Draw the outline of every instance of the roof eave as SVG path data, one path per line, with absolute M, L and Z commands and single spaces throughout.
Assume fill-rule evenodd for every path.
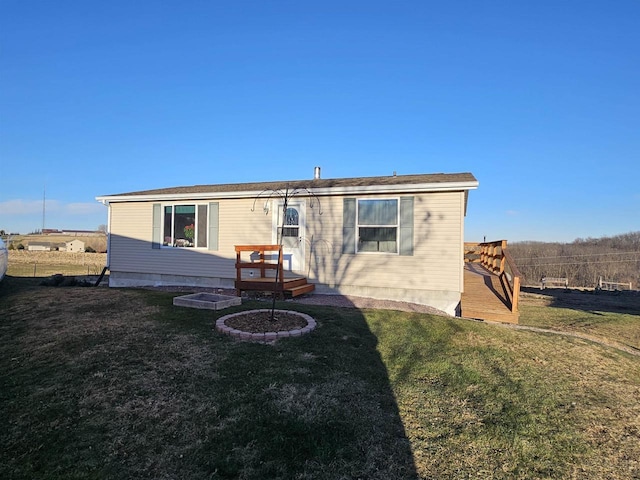
M 466 191 L 478 188 L 478 181 L 467 181 L 463 182 L 447 182 L 412 184 L 379 185 L 313 188 L 304 189 L 316 196 L 351 195 L 364 194 L 396 194 L 404 192 L 411 193 L 424 193 L 454 191 Z M 193 193 L 195 192 L 164 194 L 121 195 L 99 196 L 95 199 L 104 204 L 122 202 L 169 201 L 216 199 L 249 198 L 256 197 L 268 191 L 249 190 L 245 191 L 214 192 L 216 191 Z M 302 197 L 303 189 L 299 189 Z

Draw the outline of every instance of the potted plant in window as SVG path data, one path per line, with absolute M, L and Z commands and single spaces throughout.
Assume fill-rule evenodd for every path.
M 194 231 L 194 224 L 191 224 L 184 227 L 184 233 L 185 237 L 191 245 L 193 245 Z

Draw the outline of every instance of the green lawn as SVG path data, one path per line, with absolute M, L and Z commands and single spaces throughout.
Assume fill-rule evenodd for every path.
M 640 474 L 640 358 L 583 340 L 425 314 L 305 306 L 286 302 L 278 306 L 306 312 L 318 320 L 318 328 L 309 335 L 268 345 L 242 343 L 218 334 L 212 327 L 218 315 L 266 305 L 256 302 L 215 313 L 172 306 L 172 293 L 129 289 L 40 287 L 35 280 L 7 277 L 0 287 L 0 478 L 20 479 L 127 478 L 251 479 L 586 478 L 638 478 Z M 543 319 L 545 310 L 527 310 L 528 322 L 557 323 L 576 314 L 571 310 Z M 627 321 L 623 316 L 611 335 L 620 335 Z
M 521 307 L 520 324 L 541 328 L 586 335 L 599 339 L 616 342 L 640 351 L 640 292 L 604 292 L 556 289 L 548 289 L 543 291 L 528 292 L 521 295 Z

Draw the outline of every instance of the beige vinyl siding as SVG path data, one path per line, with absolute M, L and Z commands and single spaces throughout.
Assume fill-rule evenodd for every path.
M 271 215 L 265 215 L 261 207 L 252 213 L 253 200 L 240 199 L 219 201 L 219 251 L 191 248 L 152 248 L 152 211 L 154 202 L 111 203 L 111 246 L 110 267 L 111 271 L 228 278 L 235 278 L 235 255 L 234 244 L 248 244 L 271 243 Z M 181 203 L 209 204 L 208 201 L 186 202 Z
M 464 192 L 440 192 L 420 194 L 353 196 L 349 198 L 398 198 L 402 196 L 414 196 L 413 255 L 407 256 L 395 254 L 375 253 L 342 254 L 343 196 L 320 197 L 320 209 L 316 200 L 299 197 L 306 203 L 306 230 L 303 234 L 305 245 L 304 273 L 308 275 L 310 281 L 332 287 L 372 287 L 383 289 L 429 290 L 443 292 L 460 292 L 462 288 Z M 219 203 L 219 249 L 215 251 L 191 248 L 152 248 L 152 222 L 153 204 L 162 202 L 133 202 L 111 203 L 110 229 L 111 237 L 110 267 L 112 272 L 132 272 L 144 274 L 176 275 L 231 279 L 235 278 L 235 244 L 272 244 L 272 207 L 267 215 L 263 210 L 265 200 L 258 200 L 253 211 L 254 198 L 183 202 L 179 203 L 207 204 L 211 201 Z
M 463 259 L 461 246 L 464 199 L 464 192 L 446 192 L 414 195 L 414 251 L 412 256 L 378 253 L 361 253 L 346 255 L 341 254 L 343 197 L 327 197 L 321 199 L 323 215 L 307 214 L 307 242 L 312 244 L 308 256 L 311 262 L 310 278 L 314 281 L 332 286 L 348 285 L 355 286 L 373 286 L 385 288 L 402 288 L 447 291 L 460 291 Z M 365 198 L 394 198 L 387 196 L 370 196 Z
M 272 210 L 268 214 L 264 213 L 263 208 L 265 201 L 260 199 L 255 202 L 255 208 L 253 212 L 254 199 L 220 200 L 220 250 L 225 255 L 232 255 L 235 260 L 235 245 L 266 244 L 271 244 L 271 234 Z

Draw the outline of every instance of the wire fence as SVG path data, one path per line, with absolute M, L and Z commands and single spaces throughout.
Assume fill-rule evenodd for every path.
M 10 264 L 7 271 L 7 276 L 24 277 L 47 277 L 58 274 L 69 276 L 99 275 L 104 267 L 104 264 L 88 264 L 84 265 L 62 264 L 35 263 L 28 263 Z
M 48 277 L 57 274 L 72 276 L 99 275 L 106 264 L 107 260 L 106 254 L 78 252 L 39 252 L 19 250 L 10 250 L 7 275 L 18 277 Z

